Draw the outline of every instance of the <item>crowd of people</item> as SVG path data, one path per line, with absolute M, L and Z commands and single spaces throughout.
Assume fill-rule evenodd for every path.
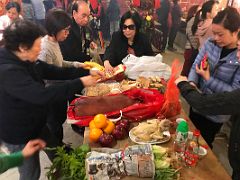
M 229 142 L 228 155 L 230 164 L 233 169 L 233 173 L 232 178 L 235 180 L 240 179 L 240 171 L 239 167 L 240 161 L 240 139 L 238 133 L 239 129 L 238 104 L 239 75 L 240 49 L 240 15 L 237 9 L 231 7 L 227 7 L 220 11 L 217 9 L 218 1 L 208 0 L 201 7 L 197 5 L 190 8 L 188 14 L 186 34 L 187 38 L 187 42 L 185 52 L 184 54 L 185 60 L 181 75 L 176 81 L 176 82 L 183 96 L 187 101 L 191 107 L 189 116 L 194 124 L 201 132 L 201 134 L 209 146 L 212 148 L 212 144 L 216 135 L 220 130 L 224 123 L 228 122 L 232 123 Z M 207 59 L 207 66 L 203 67 L 203 59 Z
M 117 0 L 111 0 L 106 11 L 103 7 L 101 1 L 94 5 L 85 0 L 67 1 L 59 5 L 55 0 L 23 0 L 21 5 L 16 2 L 9 2 L 6 6 L 6 14 L 0 17 L 0 133 L 1 145 L 7 149 L 11 155 L 0 156 L 0 172 L 4 172 L 8 167 L 19 166 L 20 179 L 39 179 L 40 171 L 39 151 L 46 146 L 53 147 L 64 145 L 63 138 L 63 124 L 66 119 L 67 102 L 72 100 L 76 93 L 81 93 L 82 89 L 95 84 L 105 78 L 104 73 L 96 70 L 86 70 L 83 62 L 91 60 L 95 51 L 98 47 L 99 31 L 102 31 L 104 40 L 109 38 L 110 43 L 106 48 L 105 52 L 101 59 L 107 73 L 113 73 L 114 67 L 122 63 L 122 59 L 129 54 L 137 56 L 153 56 L 154 52 L 147 35 L 141 32 L 142 19 L 138 12 L 130 9 L 121 16 Z M 239 122 L 237 107 L 237 102 L 240 72 L 239 68 L 240 56 L 240 14 L 235 8 L 229 7 L 219 11 L 217 1 L 210 0 L 200 5 L 193 5 L 188 11 L 186 32 L 187 42 L 184 54 L 185 60 L 181 77 L 176 80 L 178 87 L 191 106 L 190 117 L 196 127 L 200 130 L 203 137 L 211 148 L 215 136 L 225 122 L 229 121 L 232 114 L 233 126 L 229 145 L 229 158 L 233 171 L 233 179 L 240 179 L 240 170 L 238 165 L 240 161 L 240 139 L 237 134 Z M 163 41 L 161 52 L 164 53 L 166 48 L 171 51 L 176 51 L 173 45 L 175 38 L 180 26 L 182 12 L 177 0 L 173 0 L 172 5 L 169 0 L 163 0 L 160 7 L 156 11 L 161 30 L 163 34 Z M 201 63 L 204 58 L 208 59 L 208 68 L 202 68 Z M 51 161 L 56 154 L 46 152 Z M 76 131 L 83 132 L 78 128 L 74 127 Z M 7 161 L 12 162 L 2 166 Z

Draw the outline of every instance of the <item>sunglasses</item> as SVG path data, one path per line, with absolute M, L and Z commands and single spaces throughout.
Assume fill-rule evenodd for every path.
M 133 24 L 129 25 L 123 25 L 123 30 L 126 30 L 128 28 L 130 30 L 135 30 L 136 28 L 137 27 Z

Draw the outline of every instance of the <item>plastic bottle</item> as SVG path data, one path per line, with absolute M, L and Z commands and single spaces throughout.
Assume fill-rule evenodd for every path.
M 193 136 L 191 140 L 190 138 L 186 147 L 185 154 L 184 152 L 185 165 L 189 167 L 195 167 L 199 158 L 198 151 L 199 153 L 199 140 L 200 132 L 199 130 L 196 130 L 193 132 Z
M 187 140 L 188 136 L 188 125 L 186 121 L 180 121 L 178 125 L 176 131 L 174 143 L 174 150 L 176 154 L 176 155 L 180 161 L 184 160 L 184 156 L 186 145 Z

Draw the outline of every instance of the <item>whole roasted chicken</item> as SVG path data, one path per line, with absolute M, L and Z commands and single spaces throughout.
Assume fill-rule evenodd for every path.
M 160 140 L 164 138 L 163 132 L 166 131 L 168 131 L 170 127 L 170 121 L 166 119 L 162 120 L 156 119 L 152 119 L 154 120 L 149 120 L 146 122 L 139 123 L 139 125 L 132 129 L 132 134 L 135 135 L 138 140 L 145 142 L 155 140 Z

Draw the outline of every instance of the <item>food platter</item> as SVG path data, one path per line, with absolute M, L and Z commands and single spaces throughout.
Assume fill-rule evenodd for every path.
M 168 142 L 171 138 L 170 132 L 168 131 L 164 131 L 163 133 L 163 137 L 164 138 L 155 140 L 147 141 L 142 141 L 138 138 L 132 133 L 136 127 L 132 128 L 129 132 L 129 136 L 132 141 L 137 144 L 160 144 Z

